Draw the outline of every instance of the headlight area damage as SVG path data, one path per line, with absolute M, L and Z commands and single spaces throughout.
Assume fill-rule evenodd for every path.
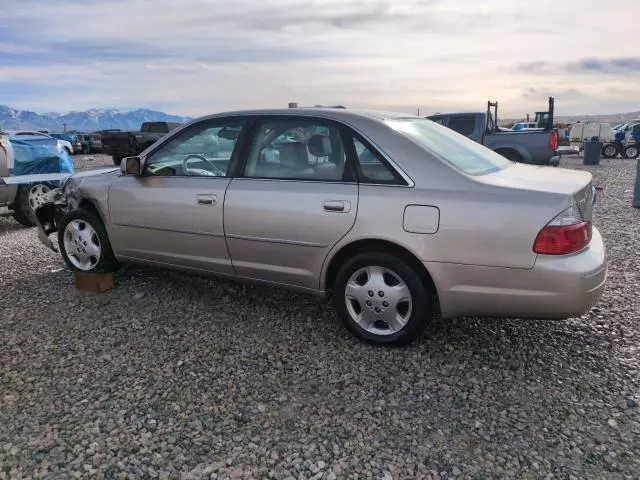
M 120 169 L 112 167 L 86 171 L 70 174 L 40 174 L 0 178 L 1 182 L 8 185 L 30 184 L 40 182 L 62 182 L 62 186 L 51 190 L 45 193 L 45 201 L 34 211 L 39 229 L 38 236 L 42 243 L 54 251 L 58 251 L 57 247 L 49 238 L 50 234 L 56 232 L 60 221 L 64 214 L 78 208 L 83 198 L 81 184 L 82 178 L 102 174 L 112 173 Z
M 62 188 L 58 188 L 50 191 L 47 195 L 47 202 L 35 210 L 38 225 L 38 237 L 43 244 L 55 252 L 58 252 L 58 249 L 48 236 L 56 232 L 63 216 L 68 212 L 73 210 L 79 206 L 79 194 L 76 182 L 71 179 L 66 180 Z

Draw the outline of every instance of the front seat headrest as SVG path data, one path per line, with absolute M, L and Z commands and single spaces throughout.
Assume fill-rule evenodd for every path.
M 320 135 L 312 135 L 307 142 L 307 146 L 312 156 L 319 157 L 327 157 L 332 155 L 331 141 L 328 136 Z

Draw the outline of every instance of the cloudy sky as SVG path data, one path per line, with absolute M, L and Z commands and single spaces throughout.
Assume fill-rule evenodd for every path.
M 0 104 L 41 112 L 77 110 L 92 108 L 154 108 L 177 114 L 196 115 L 237 108 L 284 107 L 290 100 L 305 105 L 342 103 L 346 106 L 428 112 L 484 108 L 488 99 L 500 101 L 502 114 L 518 116 L 545 108 L 548 95 L 555 95 L 558 114 L 605 113 L 640 110 L 640 52 L 637 41 L 640 0 L 168 0 L 23 0 L 5 3 L 0 14 Z

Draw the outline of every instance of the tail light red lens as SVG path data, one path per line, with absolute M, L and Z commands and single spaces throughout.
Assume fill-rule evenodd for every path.
M 549 136 L 549 146 L 552 150 L 556 151 L 558 146 L 558 141 L 557 132 L 553 131 Z
M 533 249 L 535 253 L 549 255 L 564 255 L 574 253 L 583 249 L 589 244 L 592 238 L 592 226 L 591 222 L 581 222 L 576 224 L 570 225 L 555 226 L 549 225 L 544 227 L 539 233 L 535 241 Z
M 582 213 L 574 202 L 545 226 L 538 234 L 533 247 L 534 252 L 538 254 L 553 255 L 567 255 L 581 250 L 589 244 L 592 238 L 592 224 L 583 220 Z

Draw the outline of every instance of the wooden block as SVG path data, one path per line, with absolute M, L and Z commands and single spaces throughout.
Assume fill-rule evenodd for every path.
M 76 271 L 74 272 L 76 288 L 82 291 L 94 293 L 102 293 L 110 290 L 114 288 L 114 277 L 113 273 L 88 273 Z

